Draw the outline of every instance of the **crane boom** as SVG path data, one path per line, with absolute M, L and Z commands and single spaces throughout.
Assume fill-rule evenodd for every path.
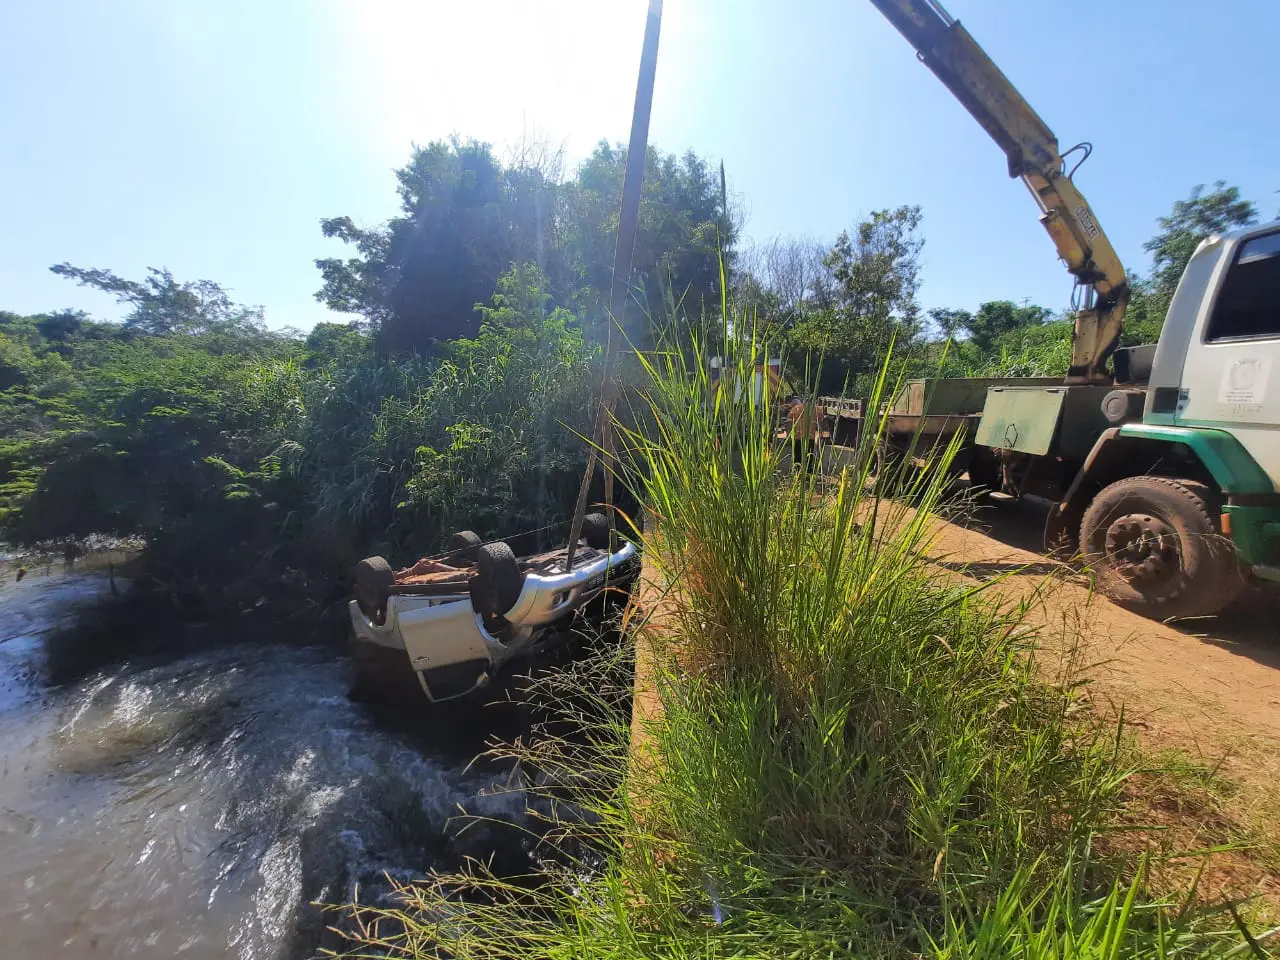
M 935 0 L 870 0 L 916 50 L 920 60 L 931 69 L 1007 155 L 1009 176 L 1022 178 L 1041 209 L 1040 220 L 1084 294 L 1075 315 L 1071 364 L 1067 383 L 1105 383 L 1111 380 L 1105 364 L 1118 343 L 1130 294 L 1126 273 L 1116 252 L 1070 177 L 1055 135 L 966 30 Z

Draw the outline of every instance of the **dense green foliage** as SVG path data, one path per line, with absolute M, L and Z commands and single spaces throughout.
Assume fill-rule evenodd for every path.
M 293 343 L 235 318 L 227 328 L 216 322 L 198 332 L 158 335 L 140 333 L 131 325 L 94 324 L 66 313 L 24 318 L 0 313 L 0 342 L 4 357 L 0 375 L 8 387 L 0 396 L 4 440 L 0 453 L 5 472 L 3 516 L 21 540 L 84 535 L 93 532 L 126 533 L 151 531 L 167 517 L 187 516 L 218 475 L 203 459 L 260 446 L 261 403 L 253 394 L 247 362 L 269 362 L 295 352 Z M 183 475 L 185 461 L 200 465 L 194 475 Z
M 1055 312 L 1040 305 L 996 299 L 968 308 L 934 308 L 922 319 L 918 302 L 921 210 L 913 206 L 892 210 L 875 211 L 851 233 L 842 234 L 830 248 L 814 242 L 771 240 L 743 258 L 747 268 L 736 277 L 735 298 L 742 309 L 754 314 L 758 327 L 786 344 L 792 370 L 819 369 L 818 390 L 865 396 L 870 386 L 869 374 L 892 343 L 895 355 L 908 363 L 911 375 L 986 376 L 1064 376 L 1071 360 L 1069 311 Z M 1257 222 L 1255 205 L 1240 199 L 1239 191 L 1218 181 L 1210 193 L 1197 185 L 1186 200 L 1176 201 L 1170 216 L 1159 218 L 1159 230 L 1144 246 L 1154 259 L 1150 275 L 1130 274 L 1132 294 L 1121 345 L 1155 343 L 1180 274 L 1201 238 Z
M 603 144 L 568 178 L 560 176 L 557 157 L 531 148 L 503 164 L 484 143 L 452 141 L 418 149 L 398 175 L 403 213 L 384 225 L 363 230 L 344 217 L 323 221 L 322 232 L 355 246 L 352 258 L 319 260 L 324 303 L 362 318 L 352 323 L 321 323 L 306 337 L 266 330 L 262 309 L 236 304 L 216 282 L 182 282 L 160 269 L 137 281 L 103 270 L 56 264 L 53 272 L 111 295 L 128 308 L 122 323 L 99 323 L 76 311 L 26 317 L 0 313 L 0 519 L 8 538 L 27 543 L 109 532 L 146 537 L 152 572 L 203 597 L 207 585 L 251 586 L 262 574 L 301 569 L 342 577 L 353 558 L 377 550 L 400 562 L 433 550 L 459 526 L 498 536 L 538 530 L 530 545 L 554 540 L 577 492 L 590 433 L 592 368 L 608 328 L 606 310 L 625 151 Z M 721 262 L 732 262 L 733 231 L 718 174 L 696 155 L 668 156 L 650 151 L 632 281 L 637 302 L 684 303 L 699 320 L 704 302 L 717 301 Z M 637 308 L 628 313 L 633 340 L 647 341 L 647 313 Z
M 179 280 L 163 269 L 135 281 L 108 270 L 57 264 L 54 273 L 109 294 L 126 307 L 122 321 L 108 324 L 71 310 L 25 317 L 0 312 L 0 521 L 6 538 L 24 543 L 107 533 L 145 537 L 154 571 L 203 595 L 209 585 L 245 584 L 292 569 L 323 573 L 335 583 L 361 554 L 379 550 L 398 563 L 434 549 L 457 527 L 500 536 L 535 530 L 539 545 L 560 536 L 552 527 L 568 515 L 585 458 L 597 364 L 610 324 L 606 311 L 625 151 L 604 143 L 566 177 L 555 154 L 531 146 L 503 162 L 484 143 L 455 141 L 418 148 L 398 175 L 402 212 L 383 225 L 362 229 L 343 217 L 323 221 L 322 232 L 352 246 L 351 257 L 320 260 L 321 301 L 358 319 L 319 324 L 306 336 L 266 328 L 262 308 L 238 304 L 216 282 Z M 1066 371 L 1071 324 L 1040 306 L 999 301 L 923 314 L 918 303 L 922 212 L 911 206 L 876 211 L 831 243 L 775 241 L 741 254 L 720 173 L 692 152 L 680 157 L 649 151 L 626 333 L 634 345 L 651 346 L 650 313 L 670 318 L 676 343 L 714 343 L 734 326 L 722 324 L 721 276 L 729 277 L 728 300 L 785 354 L 794 375 L 810 370 L 821 391 L 866 395 L 880 361 L 890 350 L 915 373 L 1057 375 Z M 1257 217 L 1234 189 L 1219 185 L 1178 203 L 1150 243 L 1156 266 L 1149 280 L 1136 276 L 1127 342 L 1155 338 L 1174 276 L 1201 236 Z
M 451 341 L 433 357 L 378 358 L 369 334 L 343 326 L 321 325 L 305 340 L 259 330 L 142 333 L 130 325 L 81 323 L 71 331 L 68 315 L 23 318 L 0 314 L 0 373 L 10 385 L 0 396 L 5 439 L 0 447 L 4 520 L 12 537 L 25 542 L 103 533 L 138 534 L 148 539 L 151 568 L 170 583 L 246 585 L 265 561 L 270 569 L 301 568 L 340 576 L 360 551 L 375 548 L 404 559 L 435 547 L 450 530 L 465 524 L 487 533 L 514 534 L 561 519 L 578 486 L 589 406 L 588 349 L 569 312 L 548 308 L 538 268 L 526 264 L 501 277 L 474 339 Z
M 402 213 L 378 228 L 360 229 L 347 216 L 324 220 L 323 231 L 355 247 L 355 256 L 317 261 L 325 283 L 318 297 L 333 309 L 359 314 L 372 324 L 384 353 L 429 352 L 445 341 L 475 336 L 480 324 L 472 306 L 489 298 L 498 277 L 517 263 L 535 263 L 545 276 L 547 291 L 557 304 L 575 309 L 596 337 L 604 327 L 602 304 L 607 300 L 626 150 L 603 142 L 570 179 L 559 178 L 557 157 L 527 152 L 504 166 L 485 143 L 453 141 L 416 149 L 408 165 L 398 172 Z M 717 176 L 692 152 L 679 159 L 649 150 L 632 275 L 639 299 L 655 304 L 681 299 L 697 317 L 706 303 L 717 303 L 720 249 L 731 251 L 734 233 Z M 646 339 L 643 313 L 635 313 L 632 332 L 642 342 Z
M 590 409 L 589 353 L 573 316 L 562 308 L 549 310 L 537 266 L 525 264 L 502 276 L 475 339 L 450 341 L 435 357 L 377 360 L 370 355 L 360 364 L 330 363 L 304 382 L 295 453 L 309 478 L 313 507 L 327 528 L 398 557 L 434 549 L 450 531 L 468 526 L 484 534 L 511 535 L 563 519 L 580 481 Z
M 804 313 L 789 329 L 786 340 L 793 351 L 818 360 L 817 387 L 824 393 L 838 393 L 848 384 L 863 384 L 896 342 L 907 346 L 921 334 L 915 297 L 918 288 L 919 254 L 923 242 L 915 235 L 921 220 L 920 207 L 901 207 L 894 210 L 877 211 L 857 226 L 853 236 L 842 232 L 822 262 L 828 278 L 811 310 Z

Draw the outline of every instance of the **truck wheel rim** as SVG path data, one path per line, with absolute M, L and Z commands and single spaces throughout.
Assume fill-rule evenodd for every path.
M 1107 555 L 1117 573 L 1129 580 L 1151 583 L 1167 580 L 1177 573 L 1181 565 L 1177 544 L 1177 536 L 1172 527 L 1161 518 L 1143 514 L 1128 514 L 1115 519 L 1106 531 L 1105 545 Z

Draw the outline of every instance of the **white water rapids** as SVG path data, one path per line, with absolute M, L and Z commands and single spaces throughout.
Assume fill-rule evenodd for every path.
M 471 746 L 450 750 L 434 746 L 409 724 L 388 729 L 349 699 L 343 656 L 331 648 L 239 643 L 232 637 L 198 638 L 174 654 L 112 664 L 55 687 L 46 684 L 49 629 L 107 589 L 104 577 L 36 577 L 0 584 L 0 658 L 0 957 L 268 959 L 311 955 L 329 918 L 310 902 L 344 903 L 356 888 L 376 893 L 382 871 L 407 880 L 467 853 L 486 853 L 484 830 L 457 835 L 455 816 L 464 805 L 470 812 L 520 820 L 520 797 L 492 792 L 500 772 L 466 772 Z

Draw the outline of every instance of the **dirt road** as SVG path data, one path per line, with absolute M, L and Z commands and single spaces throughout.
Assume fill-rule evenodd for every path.
M 949 525 L 943 529 L 933 552 L 946 565 L 980 579 L 1012 574 L 996 588 L 1006 596 L 1032 596 L 1048 575 L 1055 581 L 1036 601 L 1035 619 L 1045 625 L 1045 645 L 1050 649 L 1073 642 L 1077 626 L 1086 673 L 1093 681 L 1094 696 L 1124 704 L 1126 713 L 1150 734 L 1209 755 L 1253 742 L 1269 752 L 1280 749 L 1280 608 L 1275 594 L 1249 593 L 1238 607 L 1225 616 L 1171 625 L 1151 621 L 1128 612 L 1092 592 L 1089 578 L 1038 553 L 1046 507 L 1034 501 L 1006 501 L 982 509 L 963 526 Z
M 932 551 L 942 565 L 979 580 L 1005 576 L 991 588 L 1007 598 L 1033 597 L 1032 622 L 1041 627 L 1042 660 L 1048 670 L 1072 655 L 1089 683 L 1086 694 L 1104 715 L 1122 716 L 1154 767 L 1129 781 L 1132 825 L 1143 828 L 1141 842 L 1175 853 L 1243 845 L 1212 857 L 1199 883 L 1204 899 L 1261 897 L 1266 917 L 1280 917 L 1280 595 L 1251 590 L 1227 615 L 1173 625 L 1154 622 L 1128 612 L 1092 592 L 1088 577 L 1065 565 L 1046 559 L 1039 549 L 1048 507 L 1034 501 L 1004 501 L 983 509 L 962 524 L 944 524 Z M 1160 867 L 1167 891 L 1185 891 L 1202 862 L 1200 856 L 1171 859 Z

